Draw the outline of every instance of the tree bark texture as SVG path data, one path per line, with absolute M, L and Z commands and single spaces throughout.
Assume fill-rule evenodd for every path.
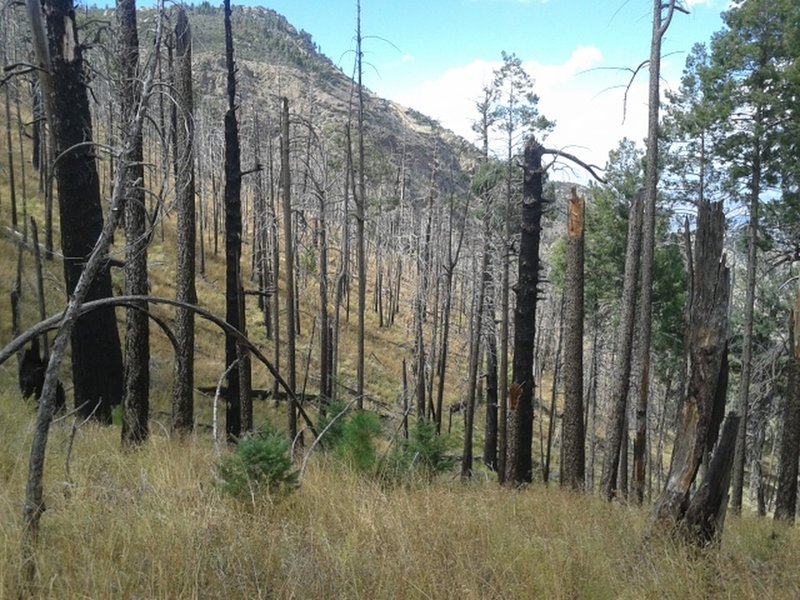
M 140 444 L 148 438 L 149 403 L 149 320 L 147 314 L 147 303 L 141 303 L 138 307 L 126 309 L 122 439 L 122 446 Z M 133 150 L 132 162 L 123 185 L 125 189 L 124 194 L 126 257 L 124 270 L 126 295 L 148 295 L 147 248 L 149 238 L 145 230 L 146 217 L 142 135 L 140 130 L 138 137 L 132 140 Z M 117 0 L 116 8 L 120 45 L 119 57 L 122 79 L 119 94 L 122 122 L 129 123 L 141 99 L 141 85 L 139 79 L 139 46 L 135 0 Z
M 583 489 L 585 473 L 585 439 L 583 405 L 583 355 L 584 303 L 584 218 L 585 204 L 583 198 L 578 197 L 573 187 L 572 195 L 568 201 L 567 245 L 566 256 L 564 358 L 564 384 L 565 402 L 562 423 L 563 430 L 562 443 L 562 472 L 561 485 L 576 490 Z
M 619 466 L 629 387 L 635 318 L 637 278 L 641 243 L 642 205 L 642 196 L 639 191 L 632 200 L 628 218 L 628 227 L 621 314 L 617 336 L 617 360 L 615 364 L 609 416 L 607 422 L 606 454 L 601 475 L 601 493 L 606 500 L 611 500 L 617 488 L 617 474 Z
M 294 393 L 296 389 L 296 319 L 294 253 L 294 240 L 292 224 L 291 179 L 289 160 L 289 107 L 288 98 L 284 97 L 282 101 L 282 111 L 280 152 L 281 156 L 281 191 L 283 203 L 283 221 L 284 241 L 286 280 L 286 320 L 287 342 L 286 346 L 288 383 Z M 288 408 L 288 434 L 293 441 L 297 435 L 297 409 L 291 402 Z
M 736 433 L 740 423 L 740 417 L 732 412 L 725 420 L 721 437 L 702 482 L 693 496 L 686 513 L 686 523 L 688 539 L 696 544 L 705 545 L 720 541 L 728 505 L 729 491 L 736 439 Z
M 190 304 L 196 304 L 197 298 L 195 284 L 195 215 L 194 134 L 191 29 L 184 10 L 179 8 L 175 30 L 176 50 L 176 94 L 179 105 L 176 133 L 178 139 L 177 212 L 176 300 Z M 178 342 L 173 370 L 172 431 L 179 434 L 190 432 L 193 426 L 194 358 L 194 312 L 178 307 L 175 319 L 175 335 Z
M 54 320 L 59 326 L 45 375 L 31 443 L 23 518 L 24 522 L 23 547 L 23 575 L 28 583 L 32 582 L 36 571 L 35 558 L 35 546 L 38 536 L 40 519 L 44 510 L 43 489 L 44 465 L 48 435 L 57 396 L 58 384 L 57 375 L 69 339 L 74 339 L 74 331 L 80 321 L 82 306 L 95 287 L 93 283 L 103 273 L 107 274 L 107 254 L 122 213 L 123 193 L 122 183 L 127 177 L 126 171 L 134 159 L 134 141 L 141 131 L 146 107 L 142 102 L 129 126 L 130 138 L 126 141 L 109 206 L 109 218 L 98 233 L 97 243 L 87 257 L 85 268 L 79 274 L 65 311 Z M 49 60 L 43 52 L 43 29 L 40 24 L 40 6 L 29 3 L 33 35 L 39 64 L 47 65 Z M 75 41 L 74 13 L 71 3 L 57 7 L 63 10 L 60 25 L 70 28 L 62 40 Z M 151 66 L 143 85 L 142 97 L 148 99 L 154 71 Z M 156 39 L 156 52 L 160 42 L 161 30 L 159 23 Z M 54 102 L 46 111 L 51 115 L 58 104 Z M 40 75 L 40 81 L 45 81 L 48 88 L 49 75 Z M 110 374 L 99 372 L 98 377 L 105 378 Z M 0 356 L 0 364 L 8 357 Z M 121 362 L 118 343 L 116 349 Z M 47 8 L 53 10 L 54 6 L 50 3 Z M 94 181 L 97 190 L 96 169 Z
M 513 363 L 511 395 L 519 395 L 514 409 L 515 433 L 513 442 L 514 446 L 513 482 L 518 485 L 532 481 L 533 392 L 534 388 L 533 361 L 540 264 L 539 252 L 543 206 L 543 173 L 542 162 L 543 148 L 532 136 L 525 145 L 523 163 L 523 192 L 521 212 L 521 235 L 519 255 L 518 280 L 515 290 L 516 296 Z
M 761 143 L 757 141 L 754 148 L 749 203 L 749 218 L 747 231 L 748 239 L 748 250 L 746 280 L 746 293 L 744 309 L 744 324 L 742 343 L 741 373 L 737 410 L 742 419 L 736 441 L 736 455 L 734 461 L 731 497 L 731 507 L 736 515 L 741 511 L 744 482 L 744 467 L 746 460 L 746 434 L 748 426 L 749 392 L 752 368 L 753 323 L 755 298 L 758 234 L 758 214 L 761 183 Z M 761 123 L 760 110 L 756 111 L 756 122 Z
M 62 251 L 67 295 L 72 295 L 90 254 L 103 228 L 99 181 L 92 141 L 92 124 L 83 65 L 83 47 L 78 41 L 76 18 L 72 0 L 48 0 L 45 5 L 50 61 L 50 76 L 52 91 L 47 100 L 51 107 L 49 111 L 55 155 L 60 157 L 55 166 L 58 194 Z M 71 333 L 72 367 L 75 406 L 80 408 L 81 415 L 87 417 L 92 414 L 101 422 L 111 423 L 111 409 L 122 402 L 123 374 L 122 356 L 114 309 L 107 307 L 77 321 Z M 104 258 L 87 292 L 86 301 L 112 296 L 112 289 L 108 262 Z
M 698 210 L 694 258 L 694 280 L 692 285 L 689 377 L 673 449 L 670 469 L 664 490 L 655 507 L 654 516 L 657 521 L 676 524 L 683 518 L 688 507 L 689 493 L 705 453 L 726 344 L 730 275 L 722 254 L 725 219 L 721 203 L 702 203 Z
M 230 0 L 224 0 L 224 10 L 227 77 L 227 95 L 228 105 L 224 120 L 225 148 L 225 186 L 224 190 L 225 210 L 226 292 L 226 322 L 241 332 L 244 318 L 241 312 L 241 236 L 242 228 L 241 205 L 241 163 L 238 124 L 235 109 L 235 67 L 234 63 Z M 238 345 L 236 339 L 231 336 L 226 336 L 225 349 L 225 366 L 228 371 L 226 391 L 226 432 L 229 443 L 241 437 L 240 369 Z
M 774 517 L 775 519 L 793 523 L 795 518 L 797 499 L 798 460 L 800 456 L 800 288 L 798 288 L 797 300 L 790 319 L 789 327 L 790 353 L 789 358 L 787 394 L 785 401 L 783 429 L 780 450 L 780 458 Z
M 484 310 L 485 278 L 481 277 L 478 284 L 477 298 L 474 321 L 474 334 L 470 342 L 472 346 L 470 357 L 466 413 L 466 419 L 464 439 L 464 449 L 462 459 L 462 468 L 461 475 L 463 479 L 472 477 L 473 451 L 473 440 L 476 394 L 479 363 L 480 365 L 483 314 Z M 484 249 L 482 261 L 481 273 L 486 273 L 488 268 L 488 247 L 489 241 L 488 235 L 484 241 Z
M 366 214 L 365 153 L 364 138 L 365 134 L 364 125 L 364 95 L 362 83 L 362 59 L 361 8 L 360 0 L 357 3 L 357 49 L 358 71 L 358 155 L 359 159 L 358 168 L 359 175 L 358 182 L 358 193 L 356 197 L 356 244 L 358 279 L 358 318 L 357 341 L 357 408 L 362 411 L 365 380 L 365 320 L 366 298 L 366 265 L 365 234 L 364 229 Z
M 635 419 L 636 433 L 634 438 L 632 491 L 636 504 L 641 504 L 644 491 L 646 464 L 646 435 L 650 380 L 650 357 L 652 333 L 652 305 L 655 239 L 655 224 L 659 162 L 658 134 L 659 130 L 661 50 L 663 37 L 669 26 L 675 8 L 676 0 L 653 0 L 652 32 L 650 49 L 648 91 L 648 129 L 646 153 L 641 265 L 639 332 L 640 340 L 638 363 L 640 368 L 639 386 Z M 664 9 L 668 10 L 666 19 L 661 16 Z
M 483 459 L 486 466 L 493 470 L 498 470 L 498 389 L 497 342 L 495 316 L 495 293 L 491 262 L 491 254 L 484 258 L 488 266 L 484 272 L 486 301 L 486 375 L 486 416 Z

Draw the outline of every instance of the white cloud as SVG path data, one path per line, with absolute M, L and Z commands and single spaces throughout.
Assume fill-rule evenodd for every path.
M 565 63 L 545 64 L 532 60 L 523 61 L 524 67 L 535 80 L 535 91 L 540 96 L 539 111 L 556 122 L 556 128 L 547 141 L 548 146 L 564 149 L 593 164 L 604 165 L 609 151 L 615 147 L 620 139 L 626 136 L 638 141 L 646 136 L 647 90 L 647 72 L 643 71 L 629 89 L 627 103 L 627 114 L 623 124 L 624 102 L 624 87 L 628 82 L 629 72 L 596 69 L 602 64 L 603 54 L 597 47 L 577 46 Z M 475 101 L 480 97 L 481 87 L 492 80 L 492 71 L 499 66 L 499 62 L 476 60 L 466 65 L 449 69 L 436 78 L 411 88 L 390 95 L 392 99 L 418 110 L 440 121 L 442 125 L 475 142 L 475 135 L 471 130 L 471 124 L 476 118 Z M 585 181 L 585 174 L 562 172 L 558 179 L 578 178 Z

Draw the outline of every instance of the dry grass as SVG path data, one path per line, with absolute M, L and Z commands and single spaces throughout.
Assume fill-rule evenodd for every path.
M 142 450 L 126 454 L 119 450 L 117 429 L 88 426 L 78 432 L 71 466 L 73 485 L 65 486 L 64 460 L 70 422 L 54 427 L 47 464 L 45 513 L 38 556 L 40 573 L 36 596 L 52 598 L 437 598 L 797 598 L 800 594 L 800 537 L 795 529 L 776 528 L 771 522 L 752 518 L 731 520 L 721 550 L 699 555 L 662 538 L 643 542 L 646 512 L 540 486 L 515 493 L 486 480 L 463 484 L 449 476 L 430 483 L 391 488 L 352 473 L 320 456 L 311 462 L 301 489 L 282 502 L 241 503 L 223 496 L 213 484 L 214 455 L 207 436 L 198 435 L 182 444 L 157 434 Z M 0 597 L 14 597 L 19 571 L 20 514 L 32 420 L 30 408 L 6 391 L 0 400 Z M 9 377 L 1 375 L 8 391 Z

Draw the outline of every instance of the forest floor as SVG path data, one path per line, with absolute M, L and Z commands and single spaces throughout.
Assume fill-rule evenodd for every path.
M 729 518 L 721 547 L 702 552 L 691 550 L 668 538 L 646 538 L 648 511 L 539 485 L 516 491 L 503 488 L 485 476 L 463 484 L 454 474 L 403 485 L 392 485 L 355 473 L 322 453 L 312 457 L 300 488 L 287 497 L 238 501 L 224 494 L 214 482 L 215 453 L 208 435 L 199 433 L 182 443 L 170 440 L 157 426 L 145 447 L 127 454 L 119 449 L 119 428 L 86 425 L 76 432 L 67 473 L 67 451 L 72 433 L 72 418 L 54 425 L 49 446 L 45 482 L 46 505 L 38 554 L 37 598 L 456 598 L 460 599 L 515 598 L 800 598 L 800 531 L 754 517 Z M 0 598 L 15 598 L 20 568 L 21 511 L 32 428 L 32 405 L 20 401 L 9 368 L 3 368 L 0 380 Z

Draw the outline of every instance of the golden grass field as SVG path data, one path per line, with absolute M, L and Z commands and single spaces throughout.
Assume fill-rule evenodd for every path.
M 646 511 L 538 485 L 519 491 L 504 489 L 484 477 L 465 484 L 449 474 L 429 483 L 389 486 L 352 472 L 321 453 L 311 460 L 300 489 L 282 500 L 237 501 L 222 494 L 213 482 L 214 452 L 208 435 L 197 434 L 184 442 L 172 441 L 156 428 L 150 441 L 137 452 L 121 452 L 118 427 L 84 426 L 76 435 L 67 483 L 64 460 L 72 423 L 68 419 L 53 427 L 47 460 L 45 513 L 38 553 L 39 577 L 34 593 L 41 598 L 430 598 L 434 599 L 567 598 L 800 598 L 800 537 L 797 530 L 752 517 L 730 518 L 721 549 L 698 553 L 667 539 L 644 540 Z M 0 400 L 0 598 L 15 598 L 20 566 L 21 511 L 33 409 L 19 400 L 5 372 Z

